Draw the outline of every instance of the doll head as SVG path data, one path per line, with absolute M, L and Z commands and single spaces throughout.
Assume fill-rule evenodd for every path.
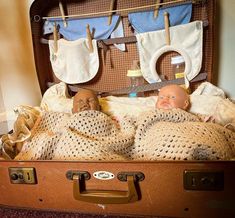
M 75 113 L 87 110 L 95 110 L 99 111 L 100 110 L 100 106 L 99 103 L 98 98 L 95 92 L 91 90 L 85 89 L 80 89 L 76 94 L 73 99 L 73 104 L 72 113 Z
M 158 99 L 156 103 L 156 108 L 161 109 L 168 109 L 179 108 L 185 110 L 189 107 L 189 96 L 185 89 L 178 85 L 170 84 L 172 85 L 167 85 L 160 89 L 158 96 Z

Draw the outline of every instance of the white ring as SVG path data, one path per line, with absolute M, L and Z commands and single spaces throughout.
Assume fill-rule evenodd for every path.
M 155 52 L 152 57 L 150 61 L 150 69 L 151 75 L 156 82 L 161 82 L 161 80 L 157 72 L 156 68 L 156 64 L 161 55 L 165 53 L 170 51 L 174 51 L 178 53 L 183 56 L 185 63 L 185 79 L 187 82 L 187 75 L 190 74 L 192 66 L 190 57 L 189 56 L 184 50 L 176 46 L 167 45 L 163 47 Z

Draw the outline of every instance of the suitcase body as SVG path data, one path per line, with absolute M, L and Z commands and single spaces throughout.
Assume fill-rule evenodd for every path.
M 127 162 L 49 161 L 6 161 L 0 160 L 0 205 L 4 207 L 21 208 L 27 208 L 31 209 L 106 215 L 116 215 L 164 217 L 235 217 L 234 183 L 235 179 L 234 171 L 235 167 L 235 161 L 149 161 L 143 162 L 133 161 Z M 122 17 L 126 36 L 120 41 L 126 43 L 127 52 L 122 52 L 114 48 L 115 41 L 109 40 L 104 41 L 109 48 L 105 62 L 103 52 L 105 45 L 98 41 L 99 48 L 100 66 L 98 74 L 94 79 L 82 86 L 105 92 L 128 86 L 128 81 L 126 77 L 126 71 L 134 59 L 138 59 L 138 55 L 133 32 L 128 24 L 127 18 L 128 12 L 124 10 L 120 12 Z M 61 12 L 59 9 L 57 0 L 34 0 L 30 12 L 35 61 L 39 82 L 43 94 L 46 90 L 50 82 L 58 81 L 52 73 L 49 57 L 48 44 L 42 42 L 45 37 L 42 33 L 43 17 L 54 16 L 60 16 Z M 214 23 L 213 19 L 215 1 L 200 1 L 193 6 L 192 20 L 203 20 L 205 24 L 203 36 L 203 61 L 201 73 L 206 73 L 208 82 L 212 80 Z M 66 14 L 86 14 L 110 10 L 110 1 L 93 0 L 79 1 L 65 0 L 63 4 Z M 145 1 L 135 0 L 131 1 L 119 0 L 114 4 L 114 9 L 136 8 L 156 3 L 156 1 Z M 160 64 L 161 69 L 169 79 L 173 79 L 170 66 L 166 62 L 170 60 L 171 54 L 166 54 L 162 60 L 166 64 Z
M 147 216 L 160 217 L 164 216 L 171 217 L 233 217 L 235 213 L 234 204 L 234 171 L 235 163 L 223 161 L 213 162 L 183 162 L 179 161 L 173 162 L 160 161 L 156 162 L 116 162 L 112 163 L 98 162 L 56 162 L 52 161 L 18 162 L 11 162 L 3 161 L 0 166 L 1 186 L 1 192 L 0 203 L 5 206 L 46 210 L 52 210 L 68 212 L 89 213 L 107 215 L 127 215 L 138 216 L 143 215 Z M 35 174 L 36 184 L 17 184 L 11 183 L 9 169 L 18 167 L 18 171 L 23 168 L 35 168 Z M 133 175 L 140 173 L 144 176 L 135 180 L 134 184 L 137 194 L 137 199 L 132 202 L 132 199 L 122 198 L 119 203 L 113 202 L 112 198 L 119 198 L 120 192 L 124 192 L 127 197 L 131 189 L 127 181 L 121 181 L 119 174 L 126 174 Z M 76 173 L 83 172 L 88 172 L 90 175 L 90 179 L 83 179 L 79 180 L 68 178 L 68 172 Z M 98 179 L 93 175 L 99 172 L 113 173 L 114 177 L 109 180 Z M 75 199 L 74 192 L 80 193 L 75 187 L 74 182 L 86 187 L 80 190 L 84 195 L 82 200 Z M 101 195 L 92 200 L 90 196 L 105 191 L 111 192 L 107 196 Z

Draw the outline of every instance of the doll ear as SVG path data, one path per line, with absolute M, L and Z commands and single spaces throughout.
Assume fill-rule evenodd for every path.
M 72 111 L 72 115 L 73 114 L 78 112 L 78 106 L 74 106 L 76 105 L 73 103 Z M 76 107 L 76 108 L 75 109 L 75 107 Z
M 185 103 L 183 109 L 186 110 L 188 109 L 189 105 L 189 100 L 185 100 Z

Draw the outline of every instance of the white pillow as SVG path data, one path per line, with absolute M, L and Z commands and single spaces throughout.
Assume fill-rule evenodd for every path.
M 60 112 L 71 113 L 72 111 L 72 107 L 73 103 L 72 98 L 69 97 L 67 87 L 65 83 L 61 82 L 52 86 L 44 93 L 40 106 L 43 110 L 49 111 Z
M 215 96 L 219 96 L 223 98 L 225 98 L 225 94 L 223 90 L 208 82 L 204 82 L 200 84 L 197 88 L 192 94 L 193 95 L 206 95 Z
M 110 97 L 100 98 L 99 101 L 101 106 L 101 110 L 105 113 L 109 115 L 113 116 L 117 118 L 121 118 L 125 116 L 136 117 L 140 115 L 143 112 L 151 110 L 155 108 L 155 104 L 157 100 L 157 96 L 143 97 L 136 97 L 131 98 L 127 97 L 122 97 L 108 96 Z
M 225 99 L 220 89 L 217 90 L 217 88 L 207 83 L 200 88 L 199 86 L 200 91 L 196 90 L 191 96 L 190 94 L 191 106 L 189 112 L 200 114 L 213 117 L 217 123 L 224 125 L 231 123 L 235 123 L 235 104 L 227 99 Z M 157 96 L 143 97 L 132 98 L 126 97 L 120 97 L 111 96 L 107 97 L 101 98 L 99 100 L 101 106 L 101 110 L 105 113 L 112 116 L 119 118 L 126 116 L 137 117 L 143 112 L 151 110 L 155 108 L 155 104 L 157 100 Z M 41 104 L 41 108 L 48 111 L 53 111 L 71 113 L 73 103 L 73 99 L 69 97 L 66 84 L 62 82 L 49 88 L 45 93 L 42 100 Z M 209 89 L 204 87 L 211 87 Z M 212 95 L 208 94 L 212 93 Z
M 101 106 L 101 109 L 104 113 L 120 118 L 127 115 L 130 116 L 138 116 L 141 112 L 153 109 L 155 105 L 157 98 L 156 96 L 146 97 L 140 98 L 142 97 L 134 98 L 122 97 L 108 96 L 110 97 L 99 98 L 99 102 Z M 61 112 L 72 113 L 73 99 L 69 97 L 67 87 L 65 83 L 61 82 L 52 86 L 44 93 L 40 106 L 43 110 L 50 111 Z
M 234 126 L 235 128 L 235 103 L 230 100 L 225 98 L 226 96 L 223 90 L 219 88 L 208 82 L 204 82 L 194 91 L 190 97 L 191 103 L 191 105 L 190 112 L 195 113 L 203 114 L 212 117 L 215 121 L 215 122 L 224 126 L 227 125 L 231 125 L 233 129 Z
M 235 104 L 230 101 L 229 99 L 224 99 L 226 100 L 221 101 L 217 106 L 214 117 L 216 122 L 221 124 L 222 125 L 226 125 L 230 124 L 235 127 Z
M 190 100 L 191 106 L 189 110 L 189 112 L 201 114 L 206 115 L 210 115 L 212 116 L 215 112 L 217 108 L 218 104 L 219 104 L 226 99 L 223 99 L 223 98 L 219 96 L 207 95 L 190 95 Z

